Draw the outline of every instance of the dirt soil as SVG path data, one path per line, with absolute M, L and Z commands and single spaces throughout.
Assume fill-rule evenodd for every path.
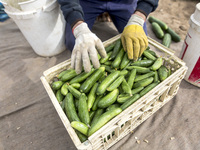
M 176 32 L 180 35 L 183 41 L 187 33 L 187 31 L 189 27 L 189 19 L 191 15 L 192 14 L 193 14 L 196 8 L 196 3 L 197 5 L 198 1 L 184 0 L 159 0 L 159 4 L 156 10 L 150 14 L 150 15 L 154 16 L 159 19 L 163 21 Z

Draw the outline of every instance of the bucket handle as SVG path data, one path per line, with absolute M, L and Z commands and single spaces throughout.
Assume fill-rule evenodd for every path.
M 46 12 L 44 11 L 48 12 L 51 11 L 58 6 L 58 4 L 57 0 L 55 0 L 45 6 L 42 7 L 43 11 Z

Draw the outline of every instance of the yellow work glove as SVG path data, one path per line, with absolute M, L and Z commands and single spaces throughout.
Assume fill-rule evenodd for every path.
M 126 52 L 127 50 L 128 58 L 130 59 L 137 60 L 142 54 L 147 47 L 148 45 L 148 40 L 146 35 L 143 29 L 144 19 L 141 17 L 135 14 L 133 14 L 129 20 L 122 33 L 121 38 L 123 47 Z

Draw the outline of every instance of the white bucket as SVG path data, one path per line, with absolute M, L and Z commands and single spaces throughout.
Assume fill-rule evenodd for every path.
M 45 6 L 41 7 L 41 9 L 30 11 L 22 12 L 24 11 L 18 12 L 11 12 L 6 9 L 5 10 L 5 11 L 15 22 L 33 49 L 38 55 L 47 57 L 56 55 L 62 52 L 66 49 L 65 44 L 65 21 L 57 1 L 55 0 Z
M 42 8 L 42 7 L 47 5 L 53 1 L 54 0 L 29 0 L 27 1 L 26 1 L 18 3 L 22 11 L 31 11 L 36 10 Z
M 191 15 L 189 22 L 190 26 L 182 48 L 182 52 L 180 56 L 183 61 L 185 61 L 187 66 L 188 66 L 188 70 L 184 79 L 194 85 L 200 87 L 200 4 L 199 2 L 196 6 L 196 10 L 195 10 L 194 14 Z

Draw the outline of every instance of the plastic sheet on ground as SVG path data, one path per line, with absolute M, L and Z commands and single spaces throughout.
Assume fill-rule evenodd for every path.
M 57 149 L 62 150 L 74 150 L 76 149 L 52 104 L 40 80 L 40 77 L 44 71 L 57 64 L 65 60 L 70 58 L 71 53 L 70 51 L 66 51 L 56 56 L 47 58 L 36 55 L 33 50 L 16 25 L 11 19 L 10 19 L 0 24 L 0 84 L 1 82 L 0 94 L 0 150 L 8 150 L 12 149 L 17 150 L 47 150 L 53 150 Z M 159 150 L 157 149 L 164 150 L 196 150 L 200 149 L 200 128 L 199 124 L 200 112 L 200 93 L 198 88 L 183 80 L 180 85 L 179 91 L 176 96 L 132 132 L 109 149 L 114 150 L 118 150 L 122 149 L 127 150 Z M 95 24 L 93 31 L 104 41 L 118 34 L 112 24 L 101 22 Z M 178 43 L 172 43 L 171 48 L 176 51 L 176 55 L 178 56 L 182 47 L 183 41 Z M 149 36 L 155 39 L 155 38 L 148 23 Z

